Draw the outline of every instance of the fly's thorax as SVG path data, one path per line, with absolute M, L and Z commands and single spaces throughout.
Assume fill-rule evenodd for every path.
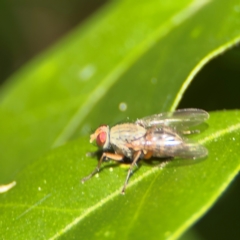
M 111 128 L 110 133 L 110 143 L 113 148 L 117 153 L 125 155 L 127 157 L 132 158 L 133 150 L 128 147 L 127 145 L 133 141 L 143 138 L 146 133 L 146 129 L 143 127 L 139 125 L 132 123 L 123 123 L 125 124 L 120 124 L 115 126 Z
M 110 143 L 118 141 L 116 142 L 130 142 L 138 139 L 144 136 L 145 135 L 147 130 L 143 127 L 139 125 L 132 123 L 123 123 L 125 124 L 120 124 L 115 126 L 111 128 L 110 133 Z

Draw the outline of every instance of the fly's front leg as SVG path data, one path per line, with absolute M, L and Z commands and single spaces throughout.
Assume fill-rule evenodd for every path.
M 123 195 L 125 192 L 125 190 L 129 180 L 130 176 L 132 172 L 133 167 L 136 163 L 137 161 L 140 157 L 142 152 L 140 151 L 138 151 L 134 153 L 134 156 L 133 161 L 128 171 L 127 175 L 123 188 L 121 192 Z
M 89 179 L 98 172 L 99 172 L 101 165 L 105 158 L 113 159 L 113 160 L 117 161 L 121 161 L 124 157 L 123 155 L 117 154 L 112 153 L 104 152 L 101 157 L 99 161 L 97 166 L 91 174 L 83 178 L 81 181 L 83 183 L 87 180 Z

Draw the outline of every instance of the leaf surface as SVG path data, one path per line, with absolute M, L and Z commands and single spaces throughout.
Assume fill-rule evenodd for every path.
M 15 188 L 1 196 L 2 219 L 1 228 L 6 229 L 1 236 L 5 239 L 14 239 L 35 238 L 54 239 L 60 236 L 66 239 L 72 239 L 76 236 L 83 236 L 90 239 L 99 238 L 121 239 L 138 238 L 143 239 L 148 236 L 152 239 L 157 237 L 161 239 L 177 237 L 211 206 L 216 199 L 224 190 L 239 170 L 240 162 L 239 154 L 240 114 L 239 110 L 230 112 L 220 112 L 212 113 L 209 122 L 209 128 L 198 136 L 198 140 L 209 149 L 209 155 L 207 159 L 194 161 L 182 160 L 174 160 L 161 169 L 146 162 L 142 162 L 132 176 L 125 195 L 120 194 L 121 188 L 125 179 L 127 170 L 126 166 L 113 163 L 106 163 L 99 174 L 83 184 L 80 183 L 80 179 L 96 166 L 97 161 L 86 156 L 86 152 L 95 148 L 86 143 L 89 139 L 81 138 L 51 151 L 49 154 L 30 165 L 18 175 Z
M 79 180 L 96 166 L 96 159 L 86 158 L 86 153 L 95 149 L 89 142 L 89 130 L 102 123 L 112 125 L 129 117 L 130 120 L 161 112 L 175 109 L 181 99 L 182 95 L 195 75 L 207 61 L 238 43 L 240 36 L 239 5 L 238 1 L 148 1 L 114 1 L 65 39 L 13 76 L 9 84 L 1 91 L 0 116 L 0 132 L 1 160 L 0 179 L 2 183 L 15 180 L 17 184 L 12 190 L 0 196 L 1 215 L 0 228 L 4 239 L 54 239 L 60 236 L 67 239 L 83 235 L 85 239 L 108 238 L 133 238 L 142 239 L 159 237 L 159 239 L 176 238 L 206 211 L 227 186 L 239 170 L 239 124 L 239 111 L 212 113 L 207 130 L 195 137 L 209 149 L 209 158 L 191 163 L 178 160 L 168 163 L 164 169 L 158 169 L 146 163 L 136 170 L 131 180 L 125 196 L 118 194 L 126 176 L 127 167 L 110 164 L 101 171 L 99 175 L 82 185 Z M 204 99 L 202 92 L 196 92 L 196 96 Z

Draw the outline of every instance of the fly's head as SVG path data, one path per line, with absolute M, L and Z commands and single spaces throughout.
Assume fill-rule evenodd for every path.
M 110 133 L 109 126 L 105 125 L 101 125 L 100 127 L 96 129 L 96 130 L 92 135 L 91 133 L 90 139 L 90 143 L 92 143 L 95 139 L 97 144 L 97 145 L 102 148 L 104 149 L 108 149 L 110 146 L 109 135 Z

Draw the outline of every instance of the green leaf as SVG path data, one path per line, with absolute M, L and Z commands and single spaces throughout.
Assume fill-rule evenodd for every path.
M 0 129 L 0 144 L 4 150 L 1 154 L 2 163 L 0 181 L 10 181 L 19 170 L 51 148 L 59 145 L 79 135 L 89 133 L 89 129 L 94 128 L 100 123 L 115 123 L 128 117 L 135 118 L 175 108 L 180 99 L 182 94 L 194 75 L 202 65 L 212 57 L 222 52 L 235 43 L 239 37 L 239 27 L 237 6 L 234 2 L 216 1 L 212 2 L 202 1 L 161 2 L 157 1 L 141 2 L 118 1 L 111 4 L 51 50 L 34 61 L 13 77 L 3 93 L 0 109 L 1 120 Z M 118 109 L 121 102 L 127 103 L 127 110 L 123 112 Z M 216 20 L 212 15 L 217 12 L 220 16 L 227 16 Z
M 113 1 L 91 19 L 52 49 L 41 56 L 12 77 L 1 93 L 0 114 L 0 133 L 1 158 L 0 181 L 4 182 L 15 180 L 17 184 L 12 190 L 0 196 L 1 216 L 0 226 L 2 237 L 6 239 L 54 239 L 60 236 L 67 239 L 82 237 L 85 239 L 118 238 L 154 239 L 175 238 L 179 236 L 201 216 L 205 213 L 234 177 L 239 169 L 238 151 L 239 121 L 239 111 L 212 113 L 209 122 L 209 128 L 196 138 L 209 149 L 209 157 L 203 161 L 189 162 L 177 160 L 170 163 L 163 169 L 154 168 L 148 164 L 142 164 L 132 177 L 125 196 L 119 194 L 126 175 L 126 167 L 110 163 L 99 175 L 82 185 L 79 180 L 96 166 L 96 159 L 86 157 L 86 153 L 95 149 L 89 142 L 89 130 L 102 123 L 113 124 L 127 118 L 133 119 L 163 111 L 174 110 L 192 79 L 206 62 L 236 44 L 240 40 L 239 4 L 237 0 L 229 2 L 223 1 L 137 1 Z
M 177 160 L 170 162 L 162 169 L 142 163 L 132 176 L 125 195 L 119 194 L 126 176 L 126 166 L 118 167 L 113 163 L 107 163 L 100 173 L 84 184 L 80 184 L 80 178 L 87 174 L 95 167 L 96 163 L 93 159 L 86 157 L 86 151 L 95 149 L 90 144 L 86 144 L 88 139 L 80 138 L 54 150 L 31 165 L 19 174 L 16 180 L 17 186 L 1 198 L 2 216 L 2 229 L 7 229 L 10 225 L 9 230 L 1 234 L 4 239 L 38 238 L 43 235 L 45 239 L 54 239 L 58 236 L 63 236 L 67 239 L 71 239 L 75 236 L 83 236 L 88 239 L 109 237 L 107 238 L 125 239 L 130 238 L 143 239 L 151 234 L 153 240 L 157 235 L 159 239 L 176 238 L 200 216 L 207 210 L 226 187 L 239 170 L 240 162 L 239 156 L 240 110 L 231 112 L 220 112 L 212 113 L 209 122 L 209 128 L 197 137 L 200 138 L 200 142 L 209 148 L 209 157 L 204 160 L 195 161 Z

